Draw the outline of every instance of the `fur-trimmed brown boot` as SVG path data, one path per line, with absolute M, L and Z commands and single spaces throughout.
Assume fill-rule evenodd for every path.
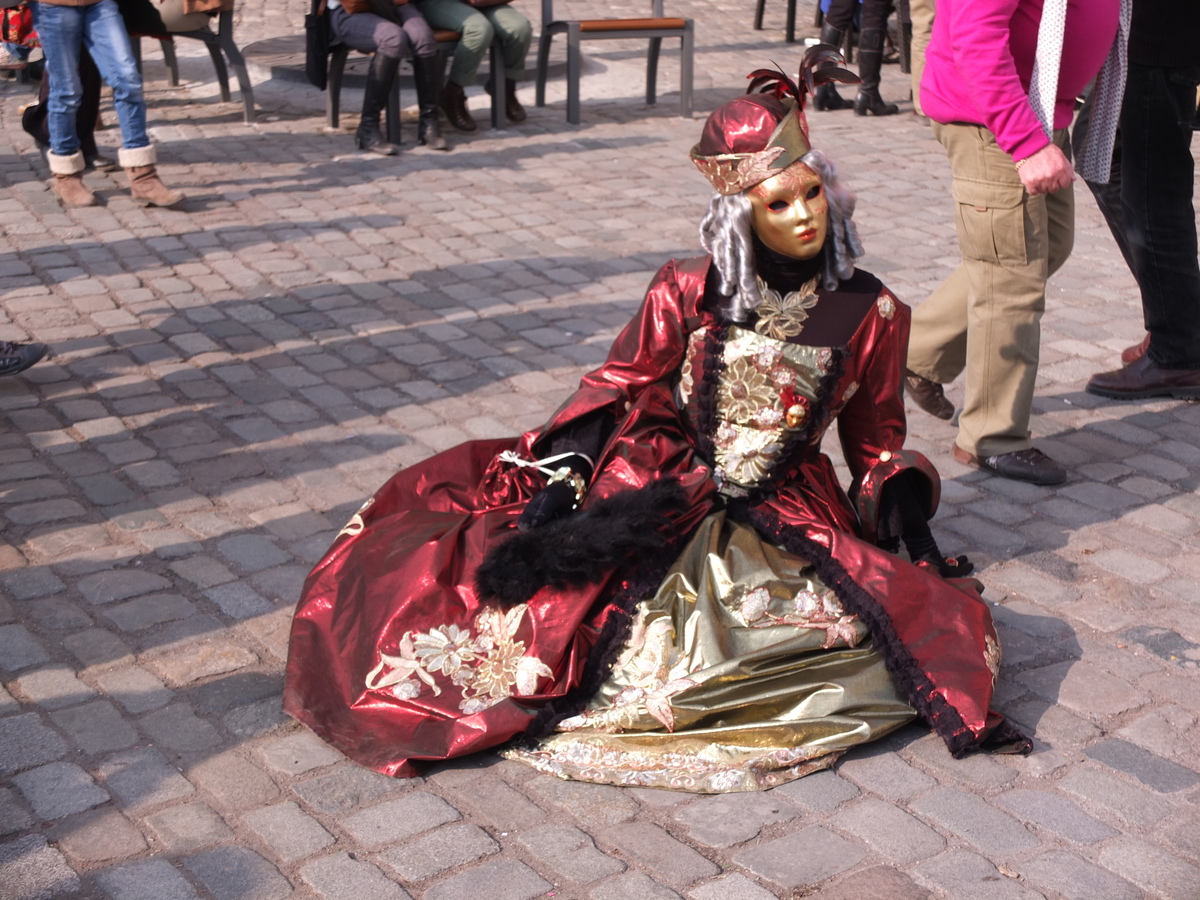
M 185 195 L 178 191 L 170 189 L 158 178 L 156 167 L 156 149 L 153 144 L 138 148 L 121 148 L 118 155 L 120 166 L 125 169 L 129 179 L 131 196 L 139 206 L 171 207 L 182 201 Z
M 64 157 L 48 151 L 46 156 L 51 171 L 54 177 L 54 189 L 64 206 L 71 208 L 88 207 L 96 205 L 97 199 L 95 195 L 84 183 L 82 176 L 85 166 L 84 154 L 78 150 L 73 154 Z

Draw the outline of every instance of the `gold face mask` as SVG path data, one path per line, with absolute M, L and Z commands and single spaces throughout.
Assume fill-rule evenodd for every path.
M 782 172 L 750 188 L 747 192 L 753 211 L 752 223 L 755 233 L 766 246 L 778 253 L 794 259 L 811 259 L 820 253 L 826 238 L 828 219 L 828 202 L 819 174 L 802 162 L 796 162 Z

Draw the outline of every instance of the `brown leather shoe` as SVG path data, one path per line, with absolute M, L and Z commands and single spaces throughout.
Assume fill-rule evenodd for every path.
M 453 81 L 448 81 L 444 86 L 440 100 L 440 107 L 450 125 L 459 131 L 468 132 L 475 132 L 478 126 L 468 110 L 464 88 Z
M 1148 356 L 1144 355 L 1120 369 L 1094 375 L 1086 386 L 1087 392 L 1108 398 L 1128 400 L 1158 397 L 1169 397 L 1177 399 L 1200 399 L 1200 369 L 1166 369 L 1158 366 Z
M 1144 356 L 1149 348 L 1150 340 L 1150 335 L 1148 332 L 1140 343 L 1126 348 L 1121 353 L 1121 361 L 1123 365 L 1128 365 L 1136 361 Z
M 1065 482 L 1068 476 L 1065 468 L 1035 448 L 981 458 L 964 450 L 955 443 L 952 450 L 953 457 L 960 463 L 977 467 L 1009 479 L 1041 485 L 1053 485 Z
M 940 419 L 947 420 L 952 418 L 954 411 L 954 405 L 945 397 L 943 385 L 918 375 L 910 370 L 906 370 L 905 379 L 907 391 L 917 406 L 927 413 Z

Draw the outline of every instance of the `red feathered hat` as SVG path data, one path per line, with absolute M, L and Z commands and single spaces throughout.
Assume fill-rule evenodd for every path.
M 719 194 L 728 195 L 742 192 L 787 168 L 810 151 L 807 121 L 803 112 L 805 93 L 811 94 L 819 84 L 832 81 L 856 83 L 859 77 L 838 66 L 844 60 L 836 48 L 821 44 L 807 50 L 800 66 L 799 85 L 780 71 L 759 69 L 747 76 L 751 81 L 746 95 L 725 103 L 711 114 L 705 124 L 700 141 L 689 156 Z

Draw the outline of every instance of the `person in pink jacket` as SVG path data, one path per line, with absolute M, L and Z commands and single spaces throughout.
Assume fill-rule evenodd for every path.
M 941 387 L 966 370 L 966 392 L 953 454 L 958 460 L 1005 477 L 1043 485 L 1065 482 L 1067 470 L 1033 446 L 1029 428 L 1047 278 L 1066 261 L 1073 244 L 1075 174 L 1067 136 L 1075 99 L 1106 65 L 1116 79 L 1122 80 L 1128 0 L 940 0 L 920 89 L 922 106 L 951 162 L 961 265 L 914 313 L 906 380 L 912 399 L 927 412 L 948 420 L 954 412 Z M 1052 40 L 1054 28 L 1040 29 L 1043 7 L 1065 9 L 1057 83 L 1039 106 L 1030 96 L 1038 40 Z

